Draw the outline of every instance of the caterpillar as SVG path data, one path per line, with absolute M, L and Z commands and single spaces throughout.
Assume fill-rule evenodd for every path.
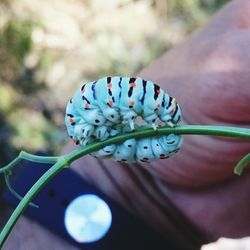
M 84 84 L 78 88 L 74 95 L 69 101 L 66 108 L 65 122 L 68 134 L 73 139 L 75 143 L 83 146 L 95 140 L 102 141 L 121 132 L 125 132 L 134 131 L 137 125 L 137 118 L 140 117 L 145 124 L 144 127 L 152 127 L 155 131 L 161 122 L 170 126 L 174 126 L 181 120 L 181 110 L 175 99 L 166 93 L 157 85 L 151 81 L 146 80 L 139 77 L 122 77 L 116 76 L 112 77 L 108 76 L 95 81 Z M 98 157 L 108 157 L 118 161 L 135 162 L 133 161 L 152 160 L 161 159 L 161 156 L 155 150 L 154 145 L 159 145 L 158 150 L 163 152 L 161 154 L 167 157 L 180 148 L 181 140 L 180 136 L 171 135 L 172 145 L 168 145 L 168 137 L 162 137 L 142 139 L 128 142 L 126 140 L 123 144 L 117 145 L 112 145 L 97 152 L 91 155 Z M 126 147 L 127 143 L 131 143 L 131 149 Z M 143 144 L 146 150 L 139 150 Z

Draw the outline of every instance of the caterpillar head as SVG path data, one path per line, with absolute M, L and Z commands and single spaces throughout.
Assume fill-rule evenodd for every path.
M 165 101 L 160 113 L 160 119 L 164 122 L 173 122 L 171 123 L 176 124 L 180 121 L 181 117 L 181 109 L 179 105 L 177 103 L 176 99 L 166 94 L 165 95 Z

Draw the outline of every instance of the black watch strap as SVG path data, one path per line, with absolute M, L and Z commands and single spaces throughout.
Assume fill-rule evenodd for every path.
M 36 208 L 30 206 L 26 209 L 25 214 L 60 236 L 74 244 L 80 248 L 89 250 L 108 249 L 130 250 L 137 249 L 150 250 L 155 249 L 159 250 L 164 249 L 175 249 L 171 244 L 162 238 L 148 227 L 125 210 L 118 204 L 81 178 L 80 176 L 70 169 L 65 169 L 46 185 L 39 193 L 33 202 L 40 207 Z M 96 197 L 107 205 L 110 210 L 112 221 L 102 238 L 91 242 L 80 242 L 70 236 L 69 231 L 65 225 L 65 217 L 69 207 L 80 197 L 91 197 Z M 15 191 L 22 195 L 24 195 L 34 183 L 50 166 L 50 165 L 27 162 L 20 170 L 11 183 Z M 19 201 L 7 190 L 4 195 L 5 200 L 12 205 L 16 205 Z M 94 232 L 100 229 L 97 222 L 94 228 L 90 229 Z M 80 221 L 74 220 L 75 226 Z M 98 217 L 102 217 L 100 211 Z M 83 224 L 90 223 L 85 221 Z M 87 203 L 86 207 L 90 206 Z

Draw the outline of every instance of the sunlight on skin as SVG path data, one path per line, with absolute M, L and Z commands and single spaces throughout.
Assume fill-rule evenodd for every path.
M 250 237 L 247 237 L 239 239 L 219 238 L 217 242 L 212 243 L 202 246 L 201 250 L 243 250 L 250 249 Z

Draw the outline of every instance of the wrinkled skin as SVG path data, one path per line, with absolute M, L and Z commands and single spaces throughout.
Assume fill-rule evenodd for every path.
M 189 124 L 229 125 L 244 127 L 250 127 L 250 19 L 250 0 L 235 0 L 219 12 L 210 22 L 207 26 L 195 33 L 183 43 L 164 55 L 138 75 L 154 81 L 170 94 L 175 96 L 182 108 L 184 123 Z M 221 236 L 230 237 L 242 237 L 250 234 L 250 172 L 246 171 L 242 177 L 234 176 L 232 171 L 235 164 L 242 156 L 250 151 L 250 141 L 200 136 L 185 136 L 182 148 L 179 153 L 169 159 L 148 164 L 143 167 L 127 166 L 142 182 L 147 184 L 148 179 L 143 180 L 146 174 L 141 174 L 144 168 L 149 171 L 152 179 L 151 185 L 144 185 L 145 190 L 150 191 L 156 201 L 166 205 L 164 197 L 168 197 L 180 211 L 205 233 L 210 242 Z M 105 162 L 106 166 L 122 189 L 129 194 L 134 205 L 141 213 L 134 213 L 164 235 L 164 230 L 168 227 L 168 221 L 160 212 L 155 214 L 153 218 L 148 216 L 155 207 L 155 203 L 148 199 L 124 170 L 125 169 L 114 162 Z M 126 208 L 134 212 L 121 197 L 119 192 L 106 176 L 96 159 L 89 156 L 76 162 L 73 167 L 86 179 L 119 202 Z M 12 240 L 20 233 L 17 226 L 12 235 Z M 38 228 L 33 233 L 34 240 L 39 237 Z M 64 151 L 73 150 L 70 144 Z M 27 222 L 23 222 L 23 228 L 27 227 Z M 7 244 L 12 245 L 14 241 L 9 240 Z M 26 248 L 21 246 L 19 241 L 20 250 Z

